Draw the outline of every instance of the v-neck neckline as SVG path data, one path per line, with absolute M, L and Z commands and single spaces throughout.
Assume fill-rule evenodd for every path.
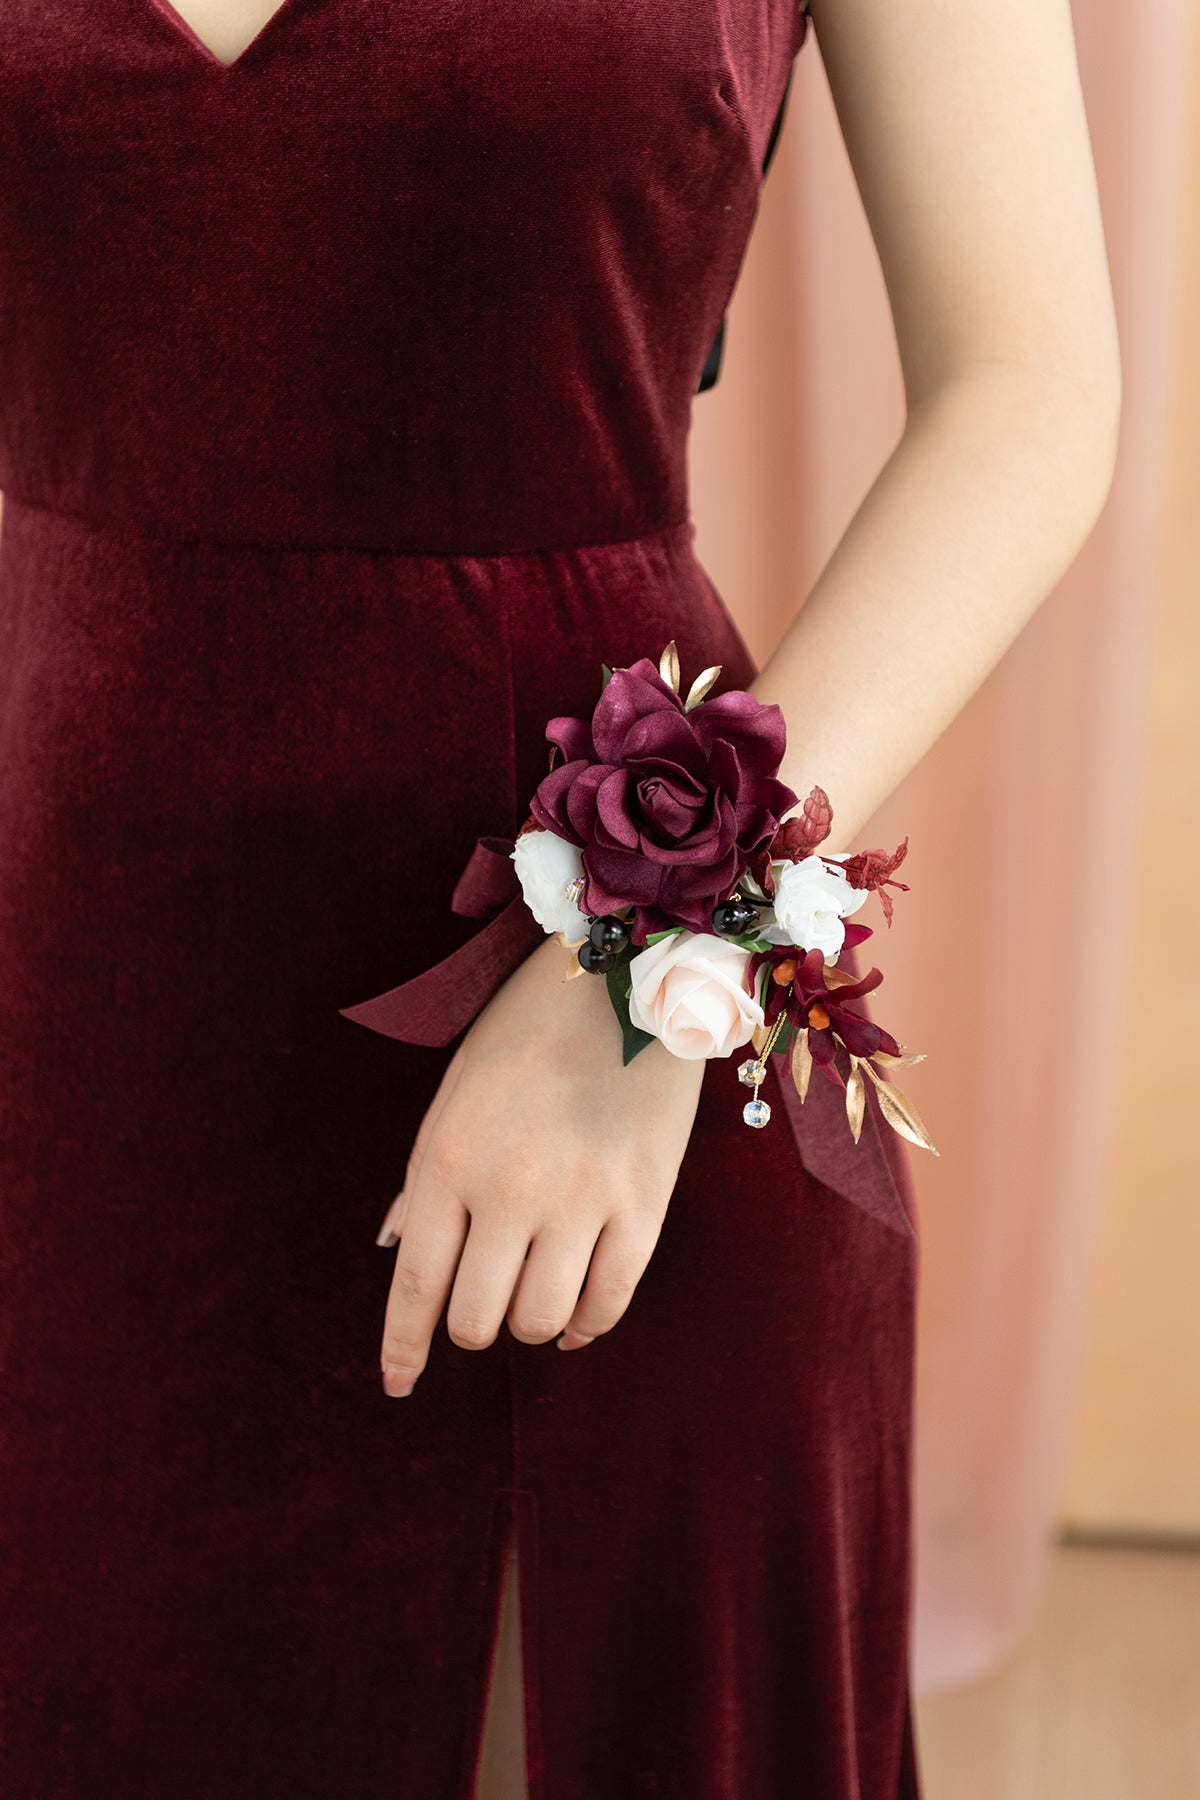
M 282 0 L 233 61 L 227 63 L 214 52 L 169 0 L 142 0 L 163 22 L 169 30 L 215 72 L 228 76 L 239 70 L 281 27 L 300 4 L 302 0 Z

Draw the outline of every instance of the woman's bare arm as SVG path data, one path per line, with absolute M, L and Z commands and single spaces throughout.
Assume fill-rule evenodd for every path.
M 907 420 L 901 439 L 861 504 L 805 604 L 752 687 L 758 698 L 781 703 L 791 730 L 783 777 L 802 795 L 819 782 L 836 810 L 831 843 L 848 850 L 871 815 L 955 717 L 1074 558 L 1096 521 L 1112 480 L 1120 405 L 1120 371 L 1114 311 L 1067 0 L 812 0 L 809 9 L 891 302 L 906 392 Z
M 1065 0 L 1010 0 L 1007 9 L 960 0 L 812 0 L 812 12 L 893 301 L 910 406 L 906 431 L 756 689 L 783 704 L 792 729 L 786 777 L 801 794 L 818 781 L 833 798 L 836 843 L 849 849 L 866 819 L 961 707 L 1080 546 L 1111 481 L 1119 386 L 1111 306 Z M 403 1396 L 424 1367 L 442 1306 L 453 1342 L 479 1349 L 494 1339 L 504 1316 L 522 1342 L 545 1342 L 568 1322 L 575 1345 L 610 1329 L 622 1316 L 653 1250 L 694 1122 L 704 1064 L 675 1058 L 657 1041 L 622 1069 L 616 1023 L 601 983 L 562 981 L 562 948 L 549 939 L 504 984 L 468 1030 L 427 1113 L 384 1231 L 401 1235 L 381 1348 L 387 1392 Z

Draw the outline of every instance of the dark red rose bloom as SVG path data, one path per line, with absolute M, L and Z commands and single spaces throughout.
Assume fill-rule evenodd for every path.
M 568 758 L 540 782 L 529 807 L 535 820 L 581 848 L 588 885 L 579 903 L 586 913 L 619 913 L 632 906 L 631 941 L 643 946 L 649 933 L 682 924 L 690 931 L 712 931 L 712 906 L 732 895 L 751 858 L 774 837 L 781 816 L 798 798 L 776 775 L 787 742 L 782 707 L 765 706 L 741 687 L 707 698 L 690 711 L 646 656 L 626 670 L 613 670 L 590 718 L 552 718 L 544 734 Z
M 787 741 L 781 708 L 760 703 L 744 690 L 731 690 L 702 701 L 690 710 L 647 657 L 612 672 L 589 720 L 561 717 L 550 720 L 545 735 L 566 759 L 541 781 L 531 803 L 531 813 L 542 825 L 580 847 L 588 885 L 580 905 L 589 915 L 636 909 L 630 936 L 641 946 L 649 933 L 679 924 L 696 931 L 710 931 L 713 905 L 732 894 L 751 860 L 774 837 L 781 816 L 798 798 L 776 775 Z
M 764 964 L 770 967 L 763 1010 L 769 1026 L 784 1009 L 793 1027 L 808 1029 L 808 1044 L 815 1064 L 839 1086 L 845 1085 L 832 1066 L 838 1047 L 834 1034 L 856 1056 L 869 1057 L 882 1050 L 898 1056 L 901 1047 L 891 1035 L 847 1005 L 847 1001 L 861 997 L 883 983 L 882 971 L 874 967 L 858 981 L 829 988 L 826 984 L 826 965 L 820 948 L 798 955 L 796 949 L 777 945 L 769 951 L 756 953 L 751 960 L 750 976 L 752 993 L 758 994 L 758 971 Z M 788 962 L 795 962 L 790 981 L 778 982 L 773 975 L 777 968 L 786 974 Z
M 773 841 L 757 855 L 750 870 L 762 893 L 774 899 L 774 880 L 772 862 L 785 859 L 795 862 L 814 852 L 819 844 L 829 836 L 833 815 L 828 796 L 820 786 L 814 786 L 805 800 L 800 814 L 781 824 Z

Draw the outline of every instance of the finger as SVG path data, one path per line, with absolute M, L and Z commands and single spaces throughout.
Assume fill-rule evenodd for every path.
M 478 1350 L 489 1346 L 497 1337 L 516 1286 L 521 1277 L 529 1241 L 529 1229 L 513 1220 L 492 1219 L 485 1223 L 475 1215 L 462 1253 L 447 1312 L 447 1330 L 452 1340 L 462 1348 Z
M 508 1323 L 513 1335 L 525 1343 L 545 1343 L 562 1331 L 578 1305 L 596 1240 L 595 1230 L 581 1231 L 578 1226 L 572 1230 L 544 1228 L 535 1237 L 508 1308 Z
M 399 1241 L 410 1195 L 426 1154 L 430 1137 L 439 1115 L 457 1084 L 462 1068 L 461 1056 L 456 1052 L 443 1075 L 441 1082 L 423 1117 L 410 1152 L 403 1188 L 391 1203 L 378 1231 L 375 1242 L 379 1247 L 391 1248 Z
M 625 1313 L 658 1241 L 659 1229 L 648 1235 L 644 1222 L 623 1218 L 608 1221 L 597 1239 L 586 1281 L 578 1302 L 566 1324 L 560 1347 L 566 1349 L 583 1347 L 575 1339 L 590 1341 L 613 1327 Z
M 431 1187 L 427 1179 L 413 1200 L 393 1273 L 386 1312 L 381 1353 L 385 1392 L 398 1397 L 407 1393 L 427 1363 L 430 1341 L 450 1289 L 470 1220 L 465 1207 L 448 1189 Z

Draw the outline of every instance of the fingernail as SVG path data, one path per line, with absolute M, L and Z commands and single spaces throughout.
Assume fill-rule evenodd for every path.
M 406 1210 L 406 1192 L 403 1188 L 389 1206 L 375 1241 L 378 1246 L 386 1248 L 392 1247 L 401 1240 L 394 1226 L 403 1223 L 403 1215 Z
M 383 1383 L 386 1394 L 391 1397 L 405 1397 L 412 1393 L 417 1375 L 413 1370 L 392 1364 L 385 1364 L 383 1374 Z
M 557 1347 L 563 1350 L 571 1350 L 583 1347 L 593 1342 L 594 1338 L 579 1333 L 568 1327 L 557 1341 Z

